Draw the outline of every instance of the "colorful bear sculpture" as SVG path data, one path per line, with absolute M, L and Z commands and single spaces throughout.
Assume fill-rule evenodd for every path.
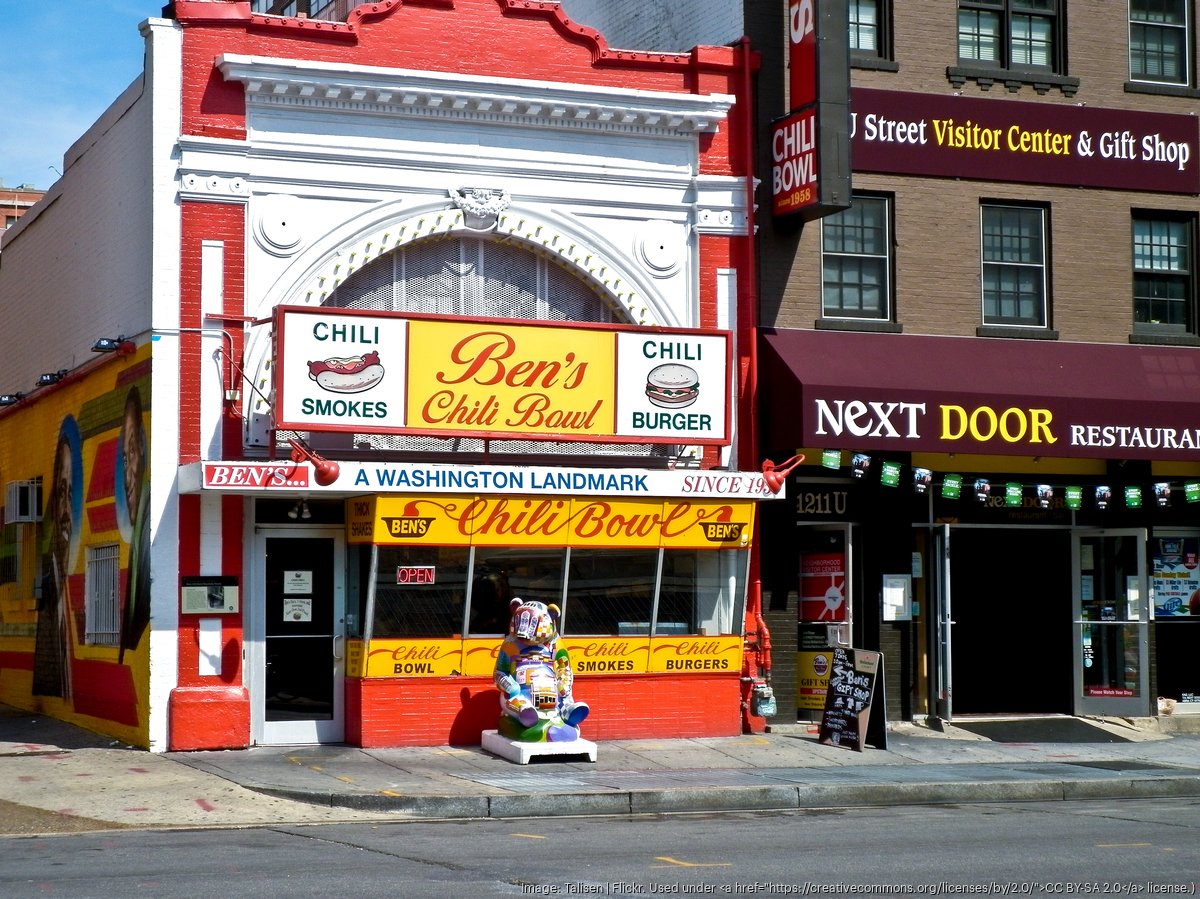
M 510 623 L 507 635 L 499 650 L 493 679 L 500 692 L 501 713 L 498 729 L 499 734 L 513 740 L 532 742 L 567 742 L 579 739 L 579 726 L 590 710 L 586 702 L 577 702 L 573 696 L 573 675 L 568 652 L 557 648 L 559 610 L 556 605 L 516 598 L 510 602 Z

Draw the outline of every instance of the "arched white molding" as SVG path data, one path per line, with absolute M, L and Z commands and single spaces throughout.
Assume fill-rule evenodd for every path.
M 573 218 L 512 205 L 496 216 L 495 225 L 487 233 L 469 225 L 463 211 L 448 199 L 411 206 L 411 198 L 386 203 L 330 232 L 292 262 L 250 312 L 258 320 L 268 319 L 276 305 L 321 306 L 341 283 L 369 263 L 410 243 L 436 237 L 467 236 L 512 241 L 548 256 L 594 286 L 623 320 L 638 325 L 676 327 L 689 324 L 681 319 L 685 309 L 672 307 L 656 286 L 627 254 Z M 269 441 L 270 409 L 263 397 L 271 398 L 273 351 L 270 328 L 262 325 L 248 335 L 244 370 L 253 387 L 244 397 L 244 441 L 246 446 L 265 446 Z

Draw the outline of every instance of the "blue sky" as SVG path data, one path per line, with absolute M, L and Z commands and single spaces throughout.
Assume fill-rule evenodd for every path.
M 7 188 L 27 183 L 44 190 L 57 180 L 65 151 L 141 72 L 144 48 L 138 25 L 143 20 L 160 15 L 165 0 L 0 0 L 0 32 L 4 48 L 0 55 L 0 179 Z

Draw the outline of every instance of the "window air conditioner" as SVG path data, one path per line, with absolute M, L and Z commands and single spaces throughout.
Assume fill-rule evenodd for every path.
M 4 524 L 28 522 L 36 522 L 41 520 L 42 495 L 41 482 L 36 480 L 9 482 L 6 486 L 5 497 Z

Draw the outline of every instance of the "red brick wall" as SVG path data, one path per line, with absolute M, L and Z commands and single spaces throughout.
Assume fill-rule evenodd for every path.
M 479 745 L 482 731 L 496 728 L 500 713 L 499 695 L 489 678 L 436 678 L 414 679 L 373 678 L 347 681 L 346 742 L 368 748 L 429 745 Z M 581 728 L 583 737 L 593 740 L 692 738 L 740 735 L 738 673 L 679 677 L 652 675 L 618 678 L 592 677 L 575 680 L 575 697 L 590 704 L 591 711 Z
M 184 463 L 199 460 L 201 436 L 199 414 L 202 378 L 212 377 L 211 338 L 187 330 L 220 327 L 222 322 L 205 317 L 215 315 L 240 316 L 244 308 L 244 205 L 184 202 L 181 209 L 180 360 L 179 383 L 179 462 Z M 179 615 L 178 687 L 172 692 L 169 745 L 171 749 L 232 748 L 249 745 L 250 708 L 248 695 L 242 685 L 243 630 L 241 617 L 230 616 L 222 620 L 220 675 L 200 676 L 198 615 Z M 179 496 L 179 569 L 181 577 L 212 573 L 201 570 L 202 501 L 198 495 Z M 221 498 L 220 532 L 233 537 L 221 541 L 221 574 L 239 577 L 244 584 L 242 534 L 243 499 L 233 496 Z M 201 305 L 201 250 L 204 241 L 224 242 L 223 309 L 204 309 Z M 241 454 L 237 415 L 230 413 L 221 425 L 226 451 Z M 232 328 L 234 358 L 241 357 L 241 327 Z M 224 353 L 231 347 L 223 338 L 219 344 Z
M 695 54 L 612 52 L 594 31 L 566 23 L 555 4 L 510 4 L 493 0 L 457 0 L 453 3 L 398 3 L 389 10 L 360 20 L 353 16 L 350 29 L 320 31 L 313 22 L 258 18 L 258 25 L 243 17 L 244 4 L 221 5 L 177 0 L 175 17 L 187 26 L 184 37 L 183 133 L 233 137 L 245 136 L 245 110 L 241 83 L 226 83 L 214 63 L 220 55 L 227 53 L 417 70 L 445 71 L 490 78 L 528 79 L 689 93 L 735 93 L 742 76 L 735 49 L 703 48 Z M 721 174 L 728 166 L 735 129 L 723 126 L 716 134 L 703 136 L 704 171 Z

